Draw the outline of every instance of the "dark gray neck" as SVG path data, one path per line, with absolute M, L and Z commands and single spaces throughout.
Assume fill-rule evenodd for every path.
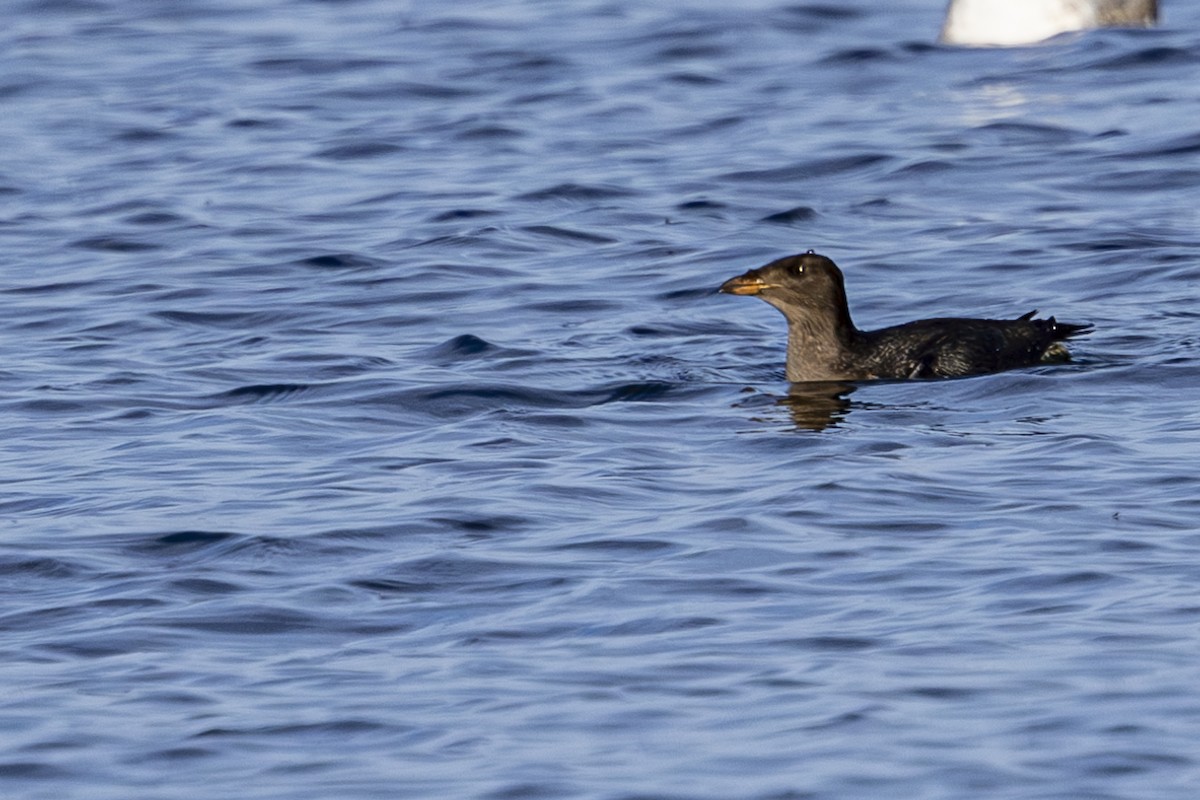
M 843 323 L 837 315 L 823 315 L 815 317 L 808 315 L 794 317 L 788 314 L 787 380 L 794 382 L 831 381 L 856 379 L 851 367 L 851 347 L 855 331 L 847 315 Z

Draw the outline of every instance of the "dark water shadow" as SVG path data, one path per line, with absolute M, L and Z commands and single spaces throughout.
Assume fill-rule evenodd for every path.
M 840 425 L 847 416 L 853 405 L 848 396 L 858 388 L 856 384 L 845 382 L 790 383 L 787 394 L 782 396 L 771 393 L 760 393 L 749 387 L 745 390 L 750 395 L 735 405 L 744 408 L 769 408 L 785 410 L 795 430 L 812 431 L 822 431 Z M 775 417 L 773 411 L 770 416 Z
M 794 383 L 790 385 L 787 395 L 777 400 L 778 405 L 786 409 L 795 427 L 801 430 L 821 431 L 838 425 L 844 420 L 852 405 L 848 396 L 858 388 L 855 384 L 844 382 L 814 382 L 812 383 Z

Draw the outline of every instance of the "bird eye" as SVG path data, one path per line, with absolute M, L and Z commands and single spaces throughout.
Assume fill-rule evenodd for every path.
M 798 262 L 794 265 L 793 269 L 796 274 L 803 274 L 805 270 L 804 264 L 802 262 Z

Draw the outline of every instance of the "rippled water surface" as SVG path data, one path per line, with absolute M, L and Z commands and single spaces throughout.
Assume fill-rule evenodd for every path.
M 1168 0 L 1159 30 L 1098 32 L 1029 48 L 978 51 L 935 46 L 942 2 L 681 2 L 130 2 L 11 2 L 0 37 L 0 376 L 2 388 L 0 795 L 26 799 L 633 798 L 1192 798 L 1200 781 L 1200 304 L 1200 9 Z M 856 321 L 867 328 L 935 315 L 1015 316 L 1031 309 L 1096 326 L 1070 364 L 955 381 L 790 388 L 783 379 L 783 319 L 762 302 L 714 293 L 721 280 L 775 257 L 814 247 L 843 265 Z

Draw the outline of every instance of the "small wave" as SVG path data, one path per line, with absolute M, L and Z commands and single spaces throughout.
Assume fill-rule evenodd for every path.
M 171 322 L 206 327 L 252 331 L 268 323 L 283 318 L 284 314 L 256 311 L 198 312 L 178 310 L 167 310 L 153 313 L 155 317 Z
M 557 389 L 505 383 L 456 383 L 420 387 L 378 395 L 373 401 L 387 405 L 396 405 L 440 419 L 468 417 L 489 412 L 578 409 L 615 403 L 657 401 L 689 391 L 702 391 L 706 387 L 661 381 L 638 381 L 618 383 L 583 389 Z
M 557 226 L 545 225 L 534 225 L 521 228 L 526 232 L 568 241 L 573 241 L 591 244 L 607 244 L 614 243 L 619 240 L 599 234 L 568 229 Z
M 308 391 L 313 388 L 308 384 L 280 383 L 278 384 L 258 384 L 239 387 L 216 395 L 216 399 L 252 402 L 260 402 L 278 400 Z
M 471 220 L 483 217 L 495 216 L 501 213 L 498 211 L 489 209 L 467 208 L 461 208 L 459 209 L 453 209 L 435 214 L 430 219 L 431 222 L 449 222 Z
M 294 262 L 296 265 L 321 269 L 352 269 L 375 268 L 381 266 L 383 262 L 372 258 L 353 253 L 342 252 L 325 254 L 299 259 Z
M 184 530 L 161 535 L 153 539 L 148 546 L 152 548 L 160 547 L 175 550 L 195 550 L 204 549 L 210 546 L 226 542 L 239 536 L 235 533 L 200 530 Z
M 522 200 L 598 200 L 629 196 L 635 194 L 632 190 L 611 185 L 590 185 L 571 183 L 564 183 L 519 195 L 515 199 Z
M 792 183 L 807 179 L 834 175 L 866 169 L 890 160 L 889 156 L 876 153 L 865 153 L 856 155 L 810 160 L 775 168 L 735 171 L 718 176 L 720 180 L 743 182 Z
M 161 245 L 153 243 L 113 236 L 99 236 L 80 239 L 72 242 L 70 246 L 82 249 L 98 251 L 115 252 L 123 253 L 148 251 L 161 249 Z
M 365 141 L 332 146 L 313 153 L 316 157 L 342 161 L 376 158 L 393 154 L 405 150 L 401 146 L 386 142 L 377 142 Z
M 249 64 L 252 68 L 263 71 L 301 75 L 326 75 L 358 70 L 379 68 L 388 66 L 390 62 L 379 59 L 352 58 L 278 57 L 257 59 Z
M 436 359 L 447 359 L 456 361 L 465 358 L 495 351 L 496 346 L 479 337 L 472 334 L 462 334 L 433 347 L 425 351 L 426 355 Z
M 787 225 L 810 221 L 816 218 L 818 215 L 816 211 L 810 207 L 806 206 L 798 206 L 787 210 L 779 212 L 763 217 L 761 221 L 770 223 L 783 224 Z
M 1094 61 L 1085 66 L 1090 69 L 1124 70 L 1141 67 L 1182 67 L 1195 65 L 1199 59 L 1195 50 L 1166 46 L 1153 46 L 1115 56 Z
M 880 48 L 848 48 L 843 50 L 839 50 L 822 59 L 822 63 L 833 65 L 878 63 L 884 61 L 895 61 L 900 59 L 900 55 L 891 50 Z

